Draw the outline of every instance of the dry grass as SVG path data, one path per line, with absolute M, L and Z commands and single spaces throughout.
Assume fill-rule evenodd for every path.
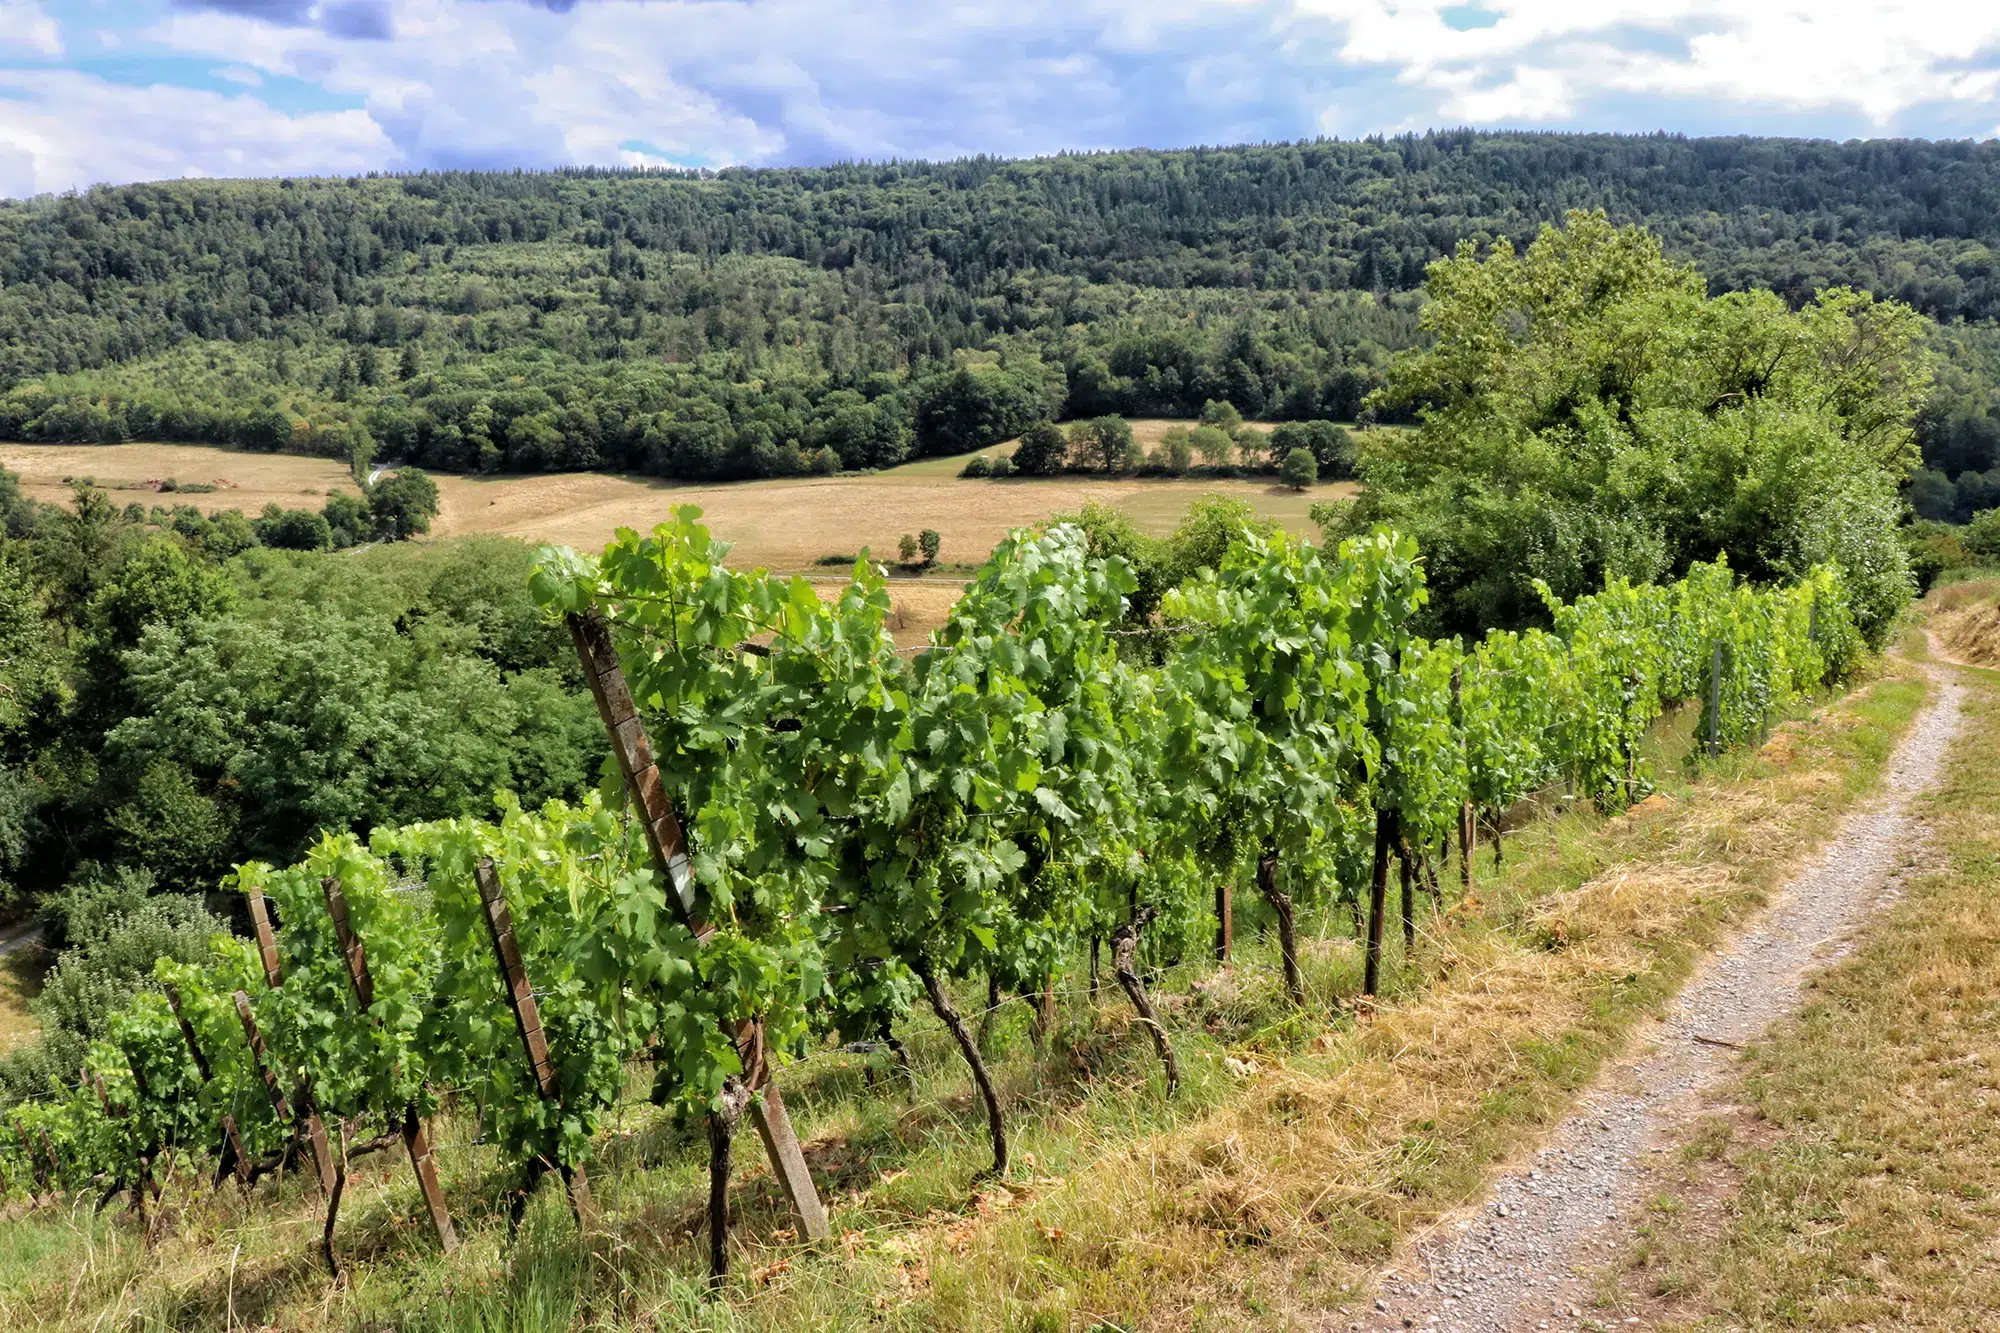
M 1194 499 L 1212 492 L 1241 497 L 1294 532 L 1311 533 L 1310 504 L 1354 493 L 1351 484 L 1332 483 L 1301 494 L 1265 481 L 1232 479 L 1064 478 L 998 481 L 957 479 L 962 458 L 927 460 L 872 475 L 688 485 L 622 474 L 580 473 L 488 477 L 438 474 L 442 501 L 437 536 L 494 533 L 585 548 L 601 547 L 621 525 L 645 530 L 685 503 L 702 506 L 717 537 L 734 543 L 740 563 L 780 569 L 807 568 L 820 556 L 869 550 L 890 558 L 901 534 L 930 526 L 942 533 L 945 560 L 980 561 L 1006 531 L 1094 501 L 1126 510 L 1145 531 L 1169 531 Z M 178 445 L 133 444 L 96 446 L 0 445 L 0 464 L 20 475 L 28 495 L 66 504 L 70 478 L 90 477 L 122 502 L 191 503 L 208 512 L 234 507 L 253 514 L 267 503 L 316 508 L 325 494 L 354 488 L 344 465 L 329 460 Z M 162 495 L 147 485 L 165 478 L 218 485 L 212 493 Z
M 326 493 L 355 490 L 347 465 L 333 460 L 182 445 L 64 445 L 0 444 L 0 465 L 20 475 L 25 493 L 38 500 L 68 505 L 71 478 L 88 478 L 109 489 L 116 503 L 194 504 L 206 512 L 235 508 L 253 515 L 272 501 L 289 508 L 319 508 Z M 179 482 L 216 485 L 216 491 L 203 494 L 155 494 L 150 484 L 171 478 Z
M 2000 1125 L 2000 857 L 2000 769 L 1991 758 L 2000 741 L 2000 674 L 1968 671 L 1967 734 L 1948 765 L 1943 786 L 1924 803 L 1931 850 L 1895 905 L 1848 960 L 1818 979 L 1806 1010 L 1754 1047 L 1708 1117 L 1690 1132 L 1662 1190 L 1655 1220 L 1607 1289 L 1606 1298 L 1661 1328 L 1986 1329 L 2000 1328 L 2000 1157 L 1992 1150 Z
M 1926 600 L 1931 612 L 1931 625 L 1946 652 L 1957 661 L 1981 666 L 2000 667 L 2000 580 L 1987 579 L 1954 584 L 1934 591 Z
M 1353 495 L 1352 483 L 1330 483 L 1302 493 L 1262 480 L 1062 477 L 1030 480 L 964 480 L 956 477 L 964 459 L 941 457 L 870 475 L 690 485 L 610 472 L 487 477 L 437 474 L 441 505 L 435 537 L 492 533 L 595 550 L 623 526 L 645 531 L 683 504 L 699 505 L 713 534 L 733 544 L 735 564 L 810 571 L 821 556 L 871 554 L 891 560 L 901 535 L 930 527 L 940 532 L 945 562 L 978 563 L 1009 530 L 1096 502 L 1124 510 L 1143 532 L 1170 532 L 1192 502 L 1207 493 L 1239 497 L 1295 534 L 1316 535 L 1309 512 L 1313 502 Z M 253 514 L 272 501 L 289 508 L 318 508 L 327 492 L 355 489 L 344 466 L 327 460 L 189 446 L 132 444 L 99 446 L 0 445 L 0 465 L 20 474 L 30 496 L 66 504 L 70 477 L 91 477 L 119 502 L 194 504 L 208 513 L 233 507 Z M 941 623 L 957 592 L 911 584 L 897 590 L 909 613 L 898 641 L 913 644 Z M 155 493 L 148 484 L 167 477 L 218 484 L 211 494 Z M 1135 436 L 1156 442 L 1173 421 L 1136 421 Z

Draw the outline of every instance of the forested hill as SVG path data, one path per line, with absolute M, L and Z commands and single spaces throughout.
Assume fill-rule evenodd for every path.
M 909 451 L 981 445 L 1044 413 L 1185 413 L 1224 396 L 1251 416 L 1351 415 L 1387 351 L 1409 344 L 1423 267 L 1462 239 L 1522 238 L 1571 207 L 1644 223 L 1721 289 L 1767 285 L 1796 300 L 1837 282 L 1904 299 L 1943 322 L 2000 316 L 2000 144 L 1453 133 L 1381 141 L 672 175 L 598 172 L 443 174 L 336 181 L 172 182 L 0 205 L 0 429 L 8 438 L 202 438 L 342 453 L 354 444 L 443 467 L 627 466 L 676 475 L 724 475 L 891 463 Z M 1982 368 L 1953 389 L 1953 457 L 1963 472 L 2000 462 L 1980 443 L 1992 384 Z M 1984 361 L 1990 341 L 1975 330 L 1967 356 Z

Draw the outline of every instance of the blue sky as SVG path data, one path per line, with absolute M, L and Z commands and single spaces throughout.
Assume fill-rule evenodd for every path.
M 319 174 L 445 166 L 794 164 L 853 158 L 931 157 L 1344 136 L 1452 126 L 1958 138 L 2000 135 L 2000 4 L 1920 0 L 973 0 L 0 0 L 0 197 L 175 176 Z

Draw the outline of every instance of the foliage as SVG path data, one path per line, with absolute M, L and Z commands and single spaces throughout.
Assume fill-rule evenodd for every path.
M 1061 471 L 1068 455 L 1069 441 L 1061 430 L 1048 420 L 1031 424 L 1021 435 L 1012 459 L 1016 471 L 1027 476 L 1053 475 Z
M 1793 581 L 1827 561 L 1843 568 L 1864 632 L 1878 645 L 1911 590 L 1907 563 L 1895 533 L 1898 483 L 1916 457 L 1910 422 L 1931 378 L 1915 311 L 1838 288 L 1821 293 L 1797 313 L 1768 291 L 1708 297 L 1695 269 L 1667 261 L 1656 239 L 1595 214 L 1574 213 L 1519 252 L 1502 242 L 1483 255 L 1470 243 L 1431 268 L 1423 323 L 1433 342 L 1401 358 L 1375 403 L 1421 409 L 1420 431 L 1372 433 L 1360 463 L 1366 490 L 1337 520 L 1345 532 L 1387 521 L 1415 534 L 1426 552 L 1438 626 L 1457 633 L 1546 621 L 1536 586 L 1571 600 L 1618 578 L 1648 583 L 1722 556 L 1757 582 Z
M 441 173 L 360 180 L 170 181 L 0 206 L 0 438 L 190 440 L 469 470 L 610 467 L 689 477 L 807 473 L 830 448 L 850 470 L 990 445 L 1042 416 L 1193 416 L 1213 400 L 1254 419 L 1352 419 L 1390 352 L 1416 344 L 1414 292 L 1459 241 L 1529 240 L 1560 200 L 1646 225 L 1721 292 L 1769 288 L 1794 307 L 1832 286 L 1874 290 L 1951 325 L 1950 343 L 1989 347 L 2000 302 L 1995 155 L 1989 144 L 1452 132 L 1381 139 L 1002 161 L 866 163 L 784 171 Z M 1927 416 L 1926 455 L 1953 480 L 1993 469 L 1992 363 L 1970 360 Z
M 450 819 L 324 835 L 290 868 L 244 863 L 233 884 L 268 895 L 278 915 L 283 985 L 256 988 L 252 953 L 202 920 L 199 948 L 145 969 L 176 991 L 202 1048 L 227 1045 L 223 995 L 245 991 L 283 1081 L 307 1078 L 329 1116 L 401 1118 L 452 1087 L 475 1097 L 488 1135 L 518 1161 L 580 1165 L 620 1090 L 626 1061 L 644 1051 L 656 1065 L 655 1097 L 688 1115 L 707 1111 L 743 1064 L 729 1032 L 753 1017 L 763 1023 L 766 1059 L 782 1064 L 830 1028 L 879 1035 L 938 976 L 978 973 L 1017 991 L 1053 987 L 1085 939 L 1142 925 L 1182 950 L 1210 926 L 1208 888 L 1253 858 L 1269 865 L 1272 904 L 1358 890 L 1370 831 L 1393 813 L 1404 851 L 1420 856 L 1470 801 L 1503 803 L 1556 775 L 1608 805 L 1643 793 L 1637 736 L 1667 704 L 1712 689 L 1722 743 L 1748 743 L 1792 700 L 1853 666 L 1863 645 L 1845 583 L 1831 564 L 1784 588 L 1748 587 L 1717 562 L 1672 585 L 1613 584 L 1573 603 L 1549 597 L 1554 632 L 1500 633 L 1468 649 L 1415 632 L 1428 595 L 1416 545 L 1386 529 L 1347 539 L 1333 552 L 1242 522 L 1240 509 L 1218 499 L 1153 548 L 1102 511 L 1004 539 L 913 662 L 893 645 L 886 584 L 865 560 L 830 601 L 804 579 L 732 570 L 691 507 L 645 537 L 624 530 L 597 559 L 545 551 L 531 576 L 535 599 L 550 611 L 603 614 L 693 851 L 686 897 L 659 879 L 633 822 L 591 796 L 530 811 L 504 798 L 498 820 Z M 141 981 L 86 1008 L 103 1026 L 75 1031 L 75 1083 L 44 1058 L 33 1070 L 54 1095 L 7 1110 L 13 1124 L 49 1134 L 65 1185 L 127 1181 L 161 1143 L 202 1152 L 225 1105 L 263 1146 L 275 1137 L 239 1050 L 201 1081 L 160 996 Z M 551 1046 L 553 1083 L 547 1096 L 530 1079 L 487 932 L 479 869 L 488 860 L 506 899 Z M 115 882 L 67 903 L 64 920 L 78 939 L 118 940 L 163 900 Z M 1142 579 L 1118 547 L 1186 571 L 1142 629 L 1162 641 L 1158 657 L 1119 651 Z M 365 952 L 372 993 L 364 1006 L 329 905 L 335 888 Z
M 230 865 L 249 858 L 295 860 L 321 831 L 479 811 L 497 789 L 572 798 L 591 785 L 604 747 L 566 635 L 543 619 L 525 592 L 530 549 L 498 538 L 421 548 L 395 544 L 334 559 L 259 545 L 246 525 L 243 545 L 224 539 L 230 512 L 208 521 L 191 508 L 123 514 L 86 486 L 68 506 L 43 506 L 20 537 L 0 538 L 0 905 L 32 907 L 95 862 L 106 871 L 143 866 L 166 890 L 210 890 Z M 285 523 L 321 516 L 294 510 Z
M 379 534 L 399 540 L 429 532 L 431 523 L 438 511 L 439 493 L 436 484 L 421 471 L 414 468 L 402 468 L 373 485 L 368 492 L 369 513 Z
M 1313 454 L 1305 448 L 1295 448 L 1286 455 L 1280 469 L 1280 480 L 1295 491 L 1306 491 L 1318 481 L 1318 464 Z
M 1353 477 L 1355 466 L 1355 448 L 1352 437 L 1346 429 L 1330 421 L 1283 422 L 1270 433 L 1268 444 L 1272 463 L 1280 467 L 1294 451 L 1303 449 L 1314 459 L 1319 479 L 1344 480 Z
M 1989 561 L 2000 561 L 2000 510 L 1993 510 L 1982 514 L 1967 525 L 1962 541 L 1968 551 Z

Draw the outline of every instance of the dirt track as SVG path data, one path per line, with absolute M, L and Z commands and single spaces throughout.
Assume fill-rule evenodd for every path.
M 1629 1242 L 1647 1190 L 1644 1163 L 1700 1105 L 1703 1094 L 1721 1081 L 1739 1049 L 1800 1005 L 1806 975 L 1840 957 L 1855 929 L 1894 894 L 1924 835 L 1911 802 L 1937 783 L 1946 753 L 1959 731 L 1963 690 L 1944 668 L 1929 667 L 1933 694 L 1890 764 L 1882 793 L 1848 817 L 1830 842 L 1779 892 L 1759 919 L 1709 959 L 1635 1057 L 1614 1067 L 1536 1154 L 1502 1177 L 1476 1212 L 1440 1226 L 1416 1245 L 1414 1259 L 1383 1275 L 1382 1295 L 1364 1328 L 1476 1333 L 1604 1328 L 1606 1317 L 1591 1310 L 1591 1276 Z

